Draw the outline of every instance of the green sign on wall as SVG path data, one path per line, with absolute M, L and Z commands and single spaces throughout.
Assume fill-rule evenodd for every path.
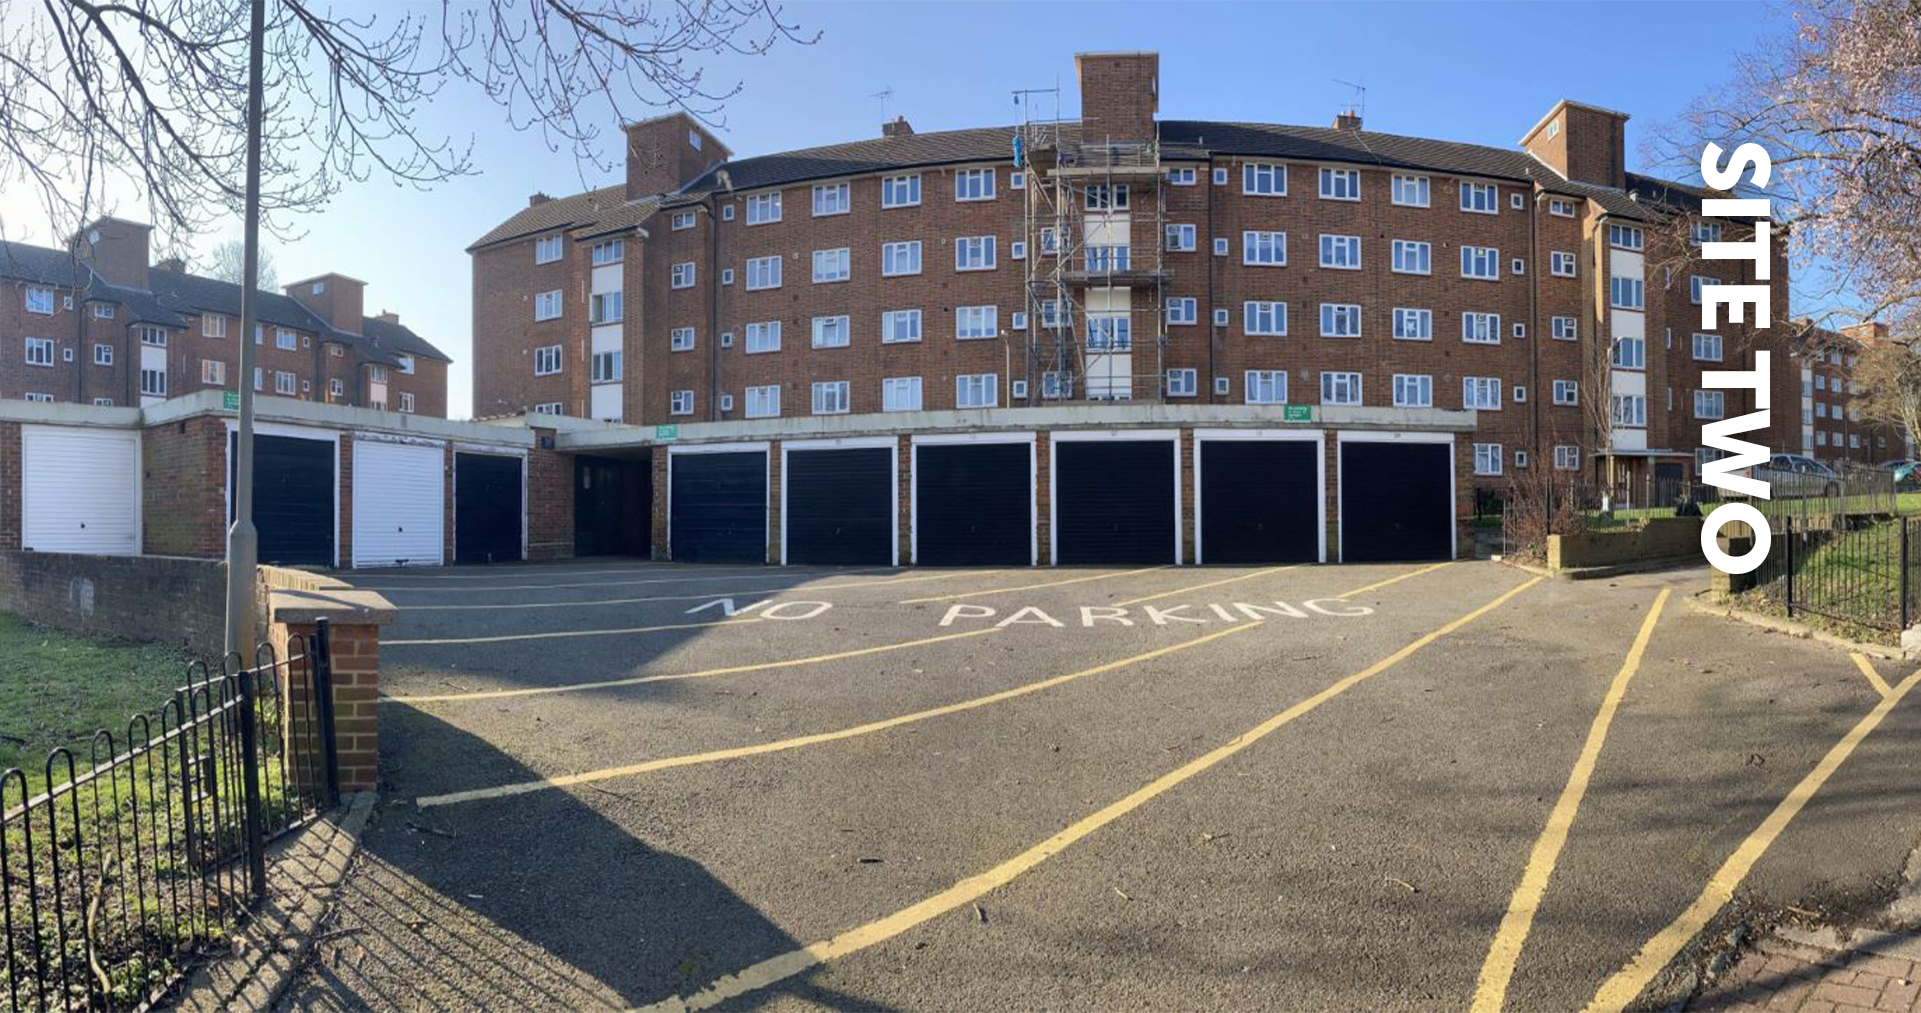
M 662 440 L 673 440 L 678 438 L 678 425 L 656 425 L 656 438 Z
M 231 390 L 223 391 L 223 409 L 231 411 L 238 411 L 240 407 L 240 395 L 238 391 Z
M 1312 406 L 1287 404 L 1283 406 L 1283 421 L 1290 422 L 1312 422 Z

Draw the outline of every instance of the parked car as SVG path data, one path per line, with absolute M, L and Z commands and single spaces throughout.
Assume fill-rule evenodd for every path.
M 1841 490 L 1840 477 L 1833 469 L 1811 458 L 1794 454 L 1775 454 L 1767 464 L 1753 469 L 1753 477 L 1768 482 L 1774 498 L 1824 496 L 1831 497 L 1838 496 Z
M 1921 489 L 1921 462 L 1913 459 L 1899 459 L 1883 464 L 1891 472 L 1897 489 L 1910 490 Z

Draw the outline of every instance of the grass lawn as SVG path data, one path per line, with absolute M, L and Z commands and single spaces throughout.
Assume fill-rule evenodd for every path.
M 1590 511 L 1588 520 L 1592 527 L 1621 526 L 1649 518 L 1674 516 L 1674 508 L 1670 506 L 1629 509 L 1616 509 L 1611 516 L 1604 516 L 1598 511 Z M 1822 500 L 1818 512 L 1869 512 L 1878 506 L 1873 496 L 1850 496 L 1838 505 L 1832 500 Z M 1768 501 L 1752 501 L 1766 516 L 1800 512 L 1804 507 L 1801 497 L 1790 497 Z M 1901 492 L 1896 495 L 1896 511 L 1902 515 L 1921 514 L 1921 492 Z M 1704 502 L 1701 506 L 1704 513 L 1712 509 L 1715 504 Z
M 45 786 L 45 763 L 49 750 L 64 745 L 74 753 L 77 771 L 89 769 L 91 736 L 102 727 L 113 731 L 116 750 L 124 751 L 128 717 L 137 712 L 154 713 L 186 679 L 186 655 L 172 646 L 115 643 L 39 627 L 13 615 L 0 612 L 0 768 L 21 767 L 36 792 Z M 65 781 L 65 763 L 60 762 L 56 778 Z

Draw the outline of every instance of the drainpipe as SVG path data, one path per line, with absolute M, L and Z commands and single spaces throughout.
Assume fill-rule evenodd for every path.
M 1543 444 L 1540 429 L 1541 391 L 1539 375 L 1541 350 L 1544 346 L 1539 321 L 1539 298 L 1543 266 L 1540 259 L 1539 234 L 1540 204 L 1547 194 L 1537 186 L 1530 208 L 1529 224 L 1530 234 L 1530 282 L 1529 295 L 1530 361 L 1529 382 L 1531 395 L 1529 400 L 1530 450 L 1533 466 L 1537 468 L 1552 465 L 1542 459 Z
M 1216 238 L 1215 219 L 1216 189 L 1212 183 L 1214 163 L 1210 157 L 1204 171 L 1208 174 L 1203 182 L 1207 187 L 1206 215 L 1208 230 L 1209 247 L 1201 252 L 1206 256 L 1207 270 L 1208 309 L 1209 313 L 1207 353 L 1208 370 L 1206 403 L 1215 403 L 1219 400 L 1216 393 L 1215 376 L 1217 367 L 1216 348 L 1221 332 L 1215 321 L 1215 312 L 1217 299 L 1215 263 L 1217 259 L 1212 252 L 1212 246 Z
M 710 294 L 708 311 L 709 329 L 709 395 L 706 412 L 710 421 L 719 421 L 718 409 L 720 386 L 720 344 L 718 250 L 720 235 L 720 221 L 717 211 L 717 191 L 711 192 L 701 206 L 707 214 L 710 228 L 708 285 Z

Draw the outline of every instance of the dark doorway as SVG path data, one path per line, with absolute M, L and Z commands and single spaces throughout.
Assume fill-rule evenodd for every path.
M 926 444 L 915 447 L 915 563 L 930 566 L 1026 566 L 1033 562 L 1032 445 L 1025 442 Z
M 1439 560 L 1452 558 L 1455 510 L 1451 492 L 1452 464 L 1451 446 L 1439 443 L 1356 442 L 1341 443 L 1340 488 L 1341 559 L 1350 562 Z
M 765 562 L 767 551 L 767 451 L 677 454 L 671 460 L 671 535 L 673 560 L 684 562 Z
M 476 453 L 455 453 L 455 563 L 495 563 L 521 560 L 523 508 L 522 458 Z
M 576 556 L 613 555 L 649 556 L 651 551 L 652 481 L 651 458 L 575 457 L 574 515 Z
M 1174 441 L 1116 441 L 1056 441 L 1052 448 L 1055 464 L 1055 510 L 1057 561 L 1063 564 L 1147 564 L 1176 562 L 1175 531 Z
M 1200 445 L 1200 562 L 1214 564 L 1314 562 L 1319 560 L 1319 448 L 1315 442 L 1300 440 L 1201 440 Z
M 253 519 L 258 535 L 258 559 L 261 563 L 294 566 L 333 566 L 336 525 L 335 479 L 337 444 L 327 440 L 256 434 L 254 438 Z M 237 473 L 237 434 L 230 434 L 228 519 L 230 524 L 235 510 L 232 494 Z
M 895 447 L 873 447 L 794 450 L 787 452 L 783 471 L 787 562 L 795 564 L 890 565 L 894 557 L 894 497 L 893 492 Z

